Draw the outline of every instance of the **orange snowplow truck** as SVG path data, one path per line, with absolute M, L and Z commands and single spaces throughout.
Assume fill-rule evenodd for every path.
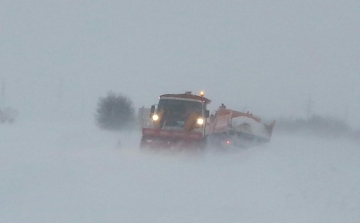
M 186 92 L 182 94 L 167 94 L 161 95 L 158 104 L 152 106 L 148 113 L 143 115 L 141 147 L 164 148 L 174 148 L 178 147 L 183 148 L 196 148 L 203 149 L 206 145 L 206 131 L 207 120 L 209 117 L 209 110 L 207 110 L 207 106 L 211 101 L 204 97 L 203 91 L 199 95 L 195 95 L 190 92 Z M 144 117 L 147 117 L 147 121 L 144 122 Z

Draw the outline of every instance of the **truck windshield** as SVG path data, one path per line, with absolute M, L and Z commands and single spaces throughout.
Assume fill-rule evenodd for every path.
M 183 126 L 190 115 L 195 113 L 196 115 L 201 116 L 202 114 L 202 107 L 203 109 L 202 103 L 194 101 L 181 100 L 169 99 L 160 99 L 158 106 L 158 111 L 164 110 L 164 117 L 162 121 L 166 126 L 176 126 L 181 127 Z

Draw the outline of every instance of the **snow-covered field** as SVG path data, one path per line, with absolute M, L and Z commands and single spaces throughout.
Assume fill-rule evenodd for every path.
M 142 153 L 138 148 L 140 134 L 136 132 L 127 134 L 113 133 L 99 130 L 92 122 L 40 122 L 20 120 L 12 125 L 0 125 L 0 222 L 37 222 L 87 222 L 207 222 L 293 222 L 356 223 L 360 221 L 360 145 L 345 139 L 331 139 L 327 140 L 314 137 L 294 136 L 274 134 L 272 141 L 268 144 L 245 150 L 234 152 L 207 152 L 203 154 L 194 154 Z

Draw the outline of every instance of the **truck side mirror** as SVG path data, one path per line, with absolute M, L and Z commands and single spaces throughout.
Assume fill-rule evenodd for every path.
M 205 118 L 209 118 L 210 117 L 210 113 L 209 110 L 205 110 L 205 115 L 204 113 L 205 117 Z
M 153 114 L 155 111 L 155 106 L 153 104 L 151 107 L 150 113 Z

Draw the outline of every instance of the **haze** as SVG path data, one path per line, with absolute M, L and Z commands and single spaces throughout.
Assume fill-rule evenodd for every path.
M 247 109 L 256 114 L 275 117 L 279 115 L 292 116 L 305 116 L 309 97 L 313 102 L 313 113 L 341 116 L 345 114 L 351 122 L 360 123 L 360 106 L 358 102 L 360 77 L 360 46 L 359 39 L 360 3 L 356 1 L 278 1 L 274 2 L 256 1 L 182 1 L 178 2 L 160 1 L 145 2 L 141 1 L 23 1 L 3 0 L 0 9 L 0 81 L 6 82 L 5 104 L 17 108 L 22 115 L 40 116 L 49 115 L 80 115 L 93 114 L 98 98 L 105 95 L 110 90 L 127 95 L 133 100 L 136 107 L 148 106 L 156 102 L 158 95 L 165 93 L 179 93 L 189 90 L 196 92 L 204 90 L 213 103 L 215 109 L 221 102 L 235 109 Z
M 0 222 L 167 222 L 293 222 L 360 223 L 360 155 L 358 135 L 336 135 L 317 137 L 310 131 L 292 135 L 287 131 L 275 131 L 269 143 L 247 149 L 234 148 L 227 150 L 211 147 L 199 154 L 171 151 L 148 153 L 139 150 L 141 131 L 121 132 L 103 131 L 94 124 L 94 115 L 98 99 L 111 91 L 127 95 L 132 99 L 136 108 L 156 103 L 160 94 L 204 90 L 207 97 L 212 100 L 210 111 L 214 110 L 222 103 L 236 110 L 248 110 L 266 119 L 276 119 L 280 117 L 305 117 L 309 114 L 331 115 L 346 121 L 354 128 L 360 129 L 360 40 L 360 0 L 231 1 L 136 1 L 48 0 L 44 1 L 2 0 L 0 7 L 0 109 L 7 106 L 18 110 L 19 115 L 15 122 L 0 124 Z

